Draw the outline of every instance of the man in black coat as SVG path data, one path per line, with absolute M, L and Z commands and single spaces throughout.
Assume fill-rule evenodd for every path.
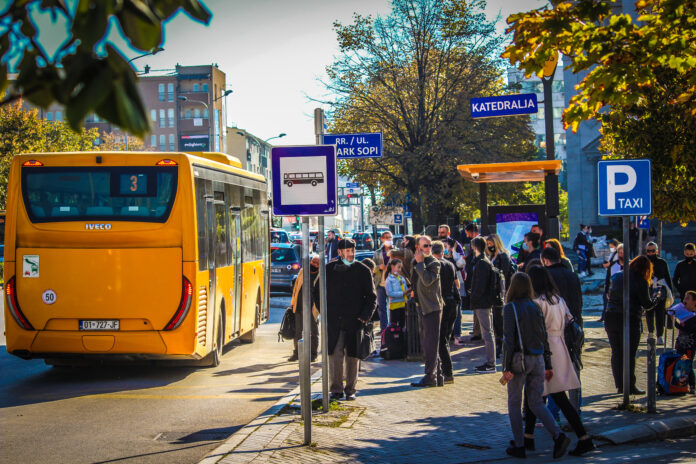
M 696 291 L 696 261 L 694 258 L 696 254 L 696 246 L 692 243 L 687 243 L 684 247 L 684 255 L 685 259 L 679 262 L 676 266 L 673 279 L 674 287 L 678 292 L 682 302 L 687 292 L 691 290 Z
M 376 294 L 371 271 L 363 264 L 355 259 L 355 242 L 350 239 L 341 239 L 338 244 L 339 259 L 326 265 L 326 280 L 328 343 L 328 353 L 330 357 L 330 389 L 332 399 L 341 399 L 345 393 L 347 400 L 355 400 L 359 364 L 358 351 L 362 329 L 365 323 L 371 319 L 376 307 Z M 314 292 L 318 302 L 319 288 L 319 281 L 314 284 Z
M 563 265 L 560 255 L 557 250 L 547 246 L 541 253 L 541 257 L 542 263 L 550 273 L 556 286 L 558 287 L 560 295 L 565 301 L 571 313 L 578 324 L 582 327 L 583 323 L 582 314 L 582 290 L 580 280 L 576 274 Z

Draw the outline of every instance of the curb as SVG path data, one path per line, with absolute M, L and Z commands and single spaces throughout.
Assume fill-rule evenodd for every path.
M 203 459 L 199 461 L 199 464 L 215 464 L 225 457 L 241 444 L 262 425 L 278 414 L 282 408 L 293 401 L 300 393 L 300 388 L 299 386 L 294 389 L 285 395 L 272 406 L 260 415 L 226 439 L 223 443 L 206 455 Z M 319 369 L 311 376 L 310 383 L 313 385 L 317 380 L 321 379 L 321 369 Z
M 672 438 L 680 438 L 696 434 L 696 414 L 682 417 L 674 417 L 662 420 L 656 420 L 639 424 L 620 427 L 593 436 L 597 439 L 608 442 L 613 445 L 619 445 L 631 443 L 661 440 Z

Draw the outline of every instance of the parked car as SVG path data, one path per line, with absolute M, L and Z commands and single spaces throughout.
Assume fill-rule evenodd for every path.
M 374 252 L 370 251 L 356 251 L 355 255 L 355 259 L 362 262 L 364 259 L 368 258 L 372 259 L 373 255 L 374 257 Z
M 357 232 L 352 235 L 352 239 L 356 242 L 356 250 L 374 250 L 373 243 L 371 234 L 364 232 Z
M 280 243 L 275 243 L 270 246 L 271 254 L 271 289 L 277 291 L 282 291 L 291 292 L 292 288 L 293 278 L 299 273 L 301 266 L 301 259 L 297 251 L 298 247 L 292 244 Z
M 271 243 L 291 243 L 288 233 L 284 230 L 280 229 L 272 229 L 270 232 L 270 239 Z

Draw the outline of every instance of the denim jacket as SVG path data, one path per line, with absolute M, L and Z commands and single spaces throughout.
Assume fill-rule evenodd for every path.
M 390 273 L 388 277 L 385 282 L 386 292 L 389 299 L 389 304 L 394 303 L 401 302 L 405 302 L 404 291 L 408 288 L 408 284 L 403 276 L 397 276 Z

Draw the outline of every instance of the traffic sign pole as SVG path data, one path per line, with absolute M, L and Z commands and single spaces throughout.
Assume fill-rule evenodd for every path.
M 626 408 L 630 405 L 630 326 L 629 314 L 630 296 L 630 272 L 628 264 L 629 262 L 629 247 L 625 246 L 630 243 L 629 228 L 630 217 L 624 215 L 623 222 L 624 259 L 623 276 L 623 357 L 622 361 L 623 369 L 623 407 Z
M 319 292 L 320 298 L 319 305 L 321 324 L 321 331 L 320 338 L 322 357 L 322 404 L 324 413 L 328 413 L 329 409 L 329 373 L 328 350 L 328 333 L 327 310 L 326 281 L 326 264 L 324 238 L 324 217 L 320 215 L 318 218 L 318 229 L 320 262 L 319 266 Z M 322 136 L 324 132 L 324 113 L 322 109 L 318 108 L 314 112 L 315 120 L 315 128 L 316 144 L 322 143 Z M 320 120 L 321 124 L 316 123 Z
M 311 420 L 312 416 L 311 395 L 310 365 L 311 361 L 311 319 L 312 315 L 311 294 L 311 282 L 309 248 L 310 244 L 309 233 L 309 217 L 302 217 L 302 262 L 303 282 L 302 293 L 303 309 L 302 318 L 303 324 L 302 339 L 297 343 L 302 348 L 299 350 L 300 358 L 300 366 L 301 410 L 304 423 L 304 444 L 308 446 L 311 442 Z

